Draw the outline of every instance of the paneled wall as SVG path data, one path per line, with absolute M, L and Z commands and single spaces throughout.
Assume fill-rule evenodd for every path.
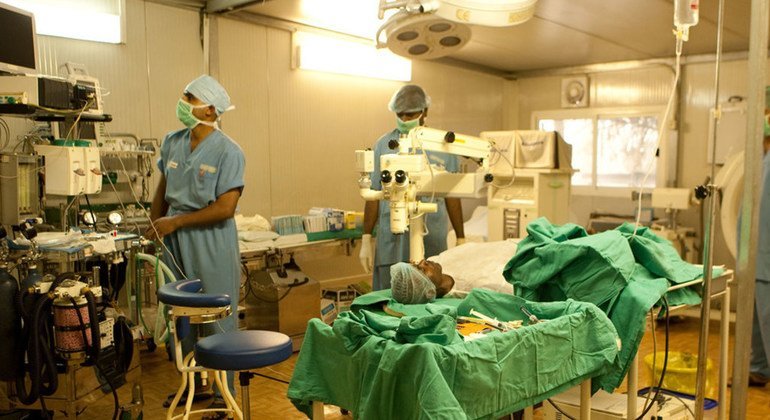
M 665 107 L 673 80 L 673 72 L 665 67 L 640 70 L 589 74 L 589 99 L 591 107 L 602 108 L 645 106 L 658 106 Z M 512 101 L 518 104 L 518 126 L 506 127 L 506 129 L 531 129 L 533 113 L 537 111 L 556 110 L 561 109 L 561 76 L 527 77 L 518 80 L 518 95 L 506 97 L 506 101 Z M 571 205 L 571 221 L 583 225 L 587 224 L 591 212 L 599 212 L 621 214 L 633 214 L 635 210 L 635 203 L 631 201 L 630 196 L 614 197 L 573 194 Z
M 363 209 L 363 201 L 358 197 L 353 151 L 372 146 L 379 136 L 395 127 L 394 115 L 386 109 L 391 95 L 402 83 L 291 69 L 291 36 L 287 31 L 221 18 L 217 23 L 218 76 L 231 93 L 237 109 L 224 116 L 225 131 L 241 144 L 247 156 L 247 188 L 241 202 L 243 212 L 270 215 L 306 212 L 311 206 L 327 206 L 354 209 Z M 436 63 L 414 61 L 412 82 L 422 85 L 432 98 L 428 125 L 471 134 L 502 127 L 503 88 L 506 81 L 500 78 Z
M 178 126 L 175 115 L 175 103 L 186 83 L 203 72 L 203 55 L 199 35 L 199 18 L 196 12 L 135 0 L 128 0 L 126 6 L 126 43 L 119 45 L 44 36 L 39 37 L 40 54 L 44 69 L 54 69 L 54 62 L 60 66 L 69 61 L 85 64 L 90 74 L 98 78 L 102 87 L 109 94 L 104 97 L 105 111 L 113 115 L 114 121 L 107 126 L 111 131 L 133 133 L 141 137 L 160 137 Z
M 63 63 L 70 62 L 84 64 L 90 75 L 98 78 L 103 91 L 104 110 L 113 116 L 113 122 L 106 124 L 109 133 L 130 133 L 142 138 L 153 138 L 162 139 L 165 134 L 179 126 L 175 113 L 175 105 L 186 82 L 203 73 L 203 53 L 199 32 L 199 16 L 197 12 L 136 0 L 126 0 L 126 39 L 124 44 L 111 44 L 44 36 L 38 36 L 39 72 L 50 75 L 64 75 Z M 12 128 L 11 149 L 18 138 L 32 127 L 29 121 L 17 118 L 6 118 Z M 115 196 L 111 188 L 107 188 L 97 197 L 92 197 L 93 202 L 115 202 Z M 118 184 L 123 201 L 131 202 L 134 198 L 125 184 Z M 114 160 L 104 165 L 110 170 L 121 170 Z M 157 172 L 150 183 L 154 188 L 157 182 Z M 48 205 L 55 206 L 58 200 L 50 199 Z
M 682 188 L 692 188 L 704 182 L 710 171 L 707 155 L 709 136 L 709 110 L 714 104 L 714 62 L 683 65 L 680 92 L 682 96 L 679 106 L 674 115 L 679 131 L 676 186 Z M 645 105 L 665 105 L 666 97 L 670 90 L 671 71 L 664 68 L 645 70 L 633 70 L 589 75 L 591 82 L 591 106 L 603 107 Z M 524 129 L 530 126 L 532 113 L 536 111 L 560 109 L 559 97 L 561 77 L 545 77 L 524 78 L 518 81 L 518 95 L 506 96 L 506 110 L 519 106 L 516 118 L 520 124 L 506 127 Z M 630 214 L 634 213 L 634 203 L 628 198 L 615 198 L 583 196 L 573 195 L 571 218 L 574 223 L 586 224 L 590 211 L 610 211 L 614 213 Z M 748 66 L 745 60 L 722 62 L 720 85 L 720 102 L 725 102 L 732 96 L 747 96 L 748 83 L 747 78 Z M 734 266 L 734 260 L 725 247 L 718 219 L 716 227 L 715 263 Z M 680 222 L 685 226 L 700 229 L 700 206 L 680 214 Z
M 222 126 L 243 148 L 247 159 L 247 186 L 239 208 L 246 214 L 258 213 L 266 216 L 306 212 L 311 206 L 328 206 L 352 209 L 364 208 L 358 195 L 353 150 L 371 146 L 380 135 L 395 127 L 394 116 L 387 109 L 387 102 L 401 83 L 291 69 L 291 41 L 289 32 L 228 19 L 219 18 L 214 26 L 211 69 L 231 94 L 236 109 L 224 115 Z M 128 0 L 126 7 L 126 44 L 116 45 L 42 36 L 39 40 L 41 61 L 50 72 L 67 61 L 85 64 L 109 94 L 104 99 L 105 111 L 113 115 L 114 121 L 107 126 L 110 132 L 125 132 L 162 139 L 167 132 L 180 127 L 174 113 L 175 105 L 185 84 L 203 72 L 203 50 L 200 35 L 200 17 L 197 12 L 136 0 Z M 502 111 L 505 80 L 498 77 L 431 62 L 414 62 L 413 83 L 420 83 L 433 98 L 428 124 L 471 134 L 502 127 Z M 13 120 L 14 138 L 29 128 L 27 122 Z

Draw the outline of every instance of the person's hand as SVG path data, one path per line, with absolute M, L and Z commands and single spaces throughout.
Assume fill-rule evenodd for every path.
M 359 256 L 360 262 L 366 273 L 371 273 L 373 268 L 373 259 L 372 242 L 372 238 L 371 234 L 363 234 L 361 240 L 361 248 Z
M 156 219 L 153 223 L 154 229 L 152 225 L 145 233 L 145 237 L 151 240 L 160 239 L 167 235 L 171 234 L 179 228 L 178 221 L 174 216 L 168 216 Z
M 456 246 L 459 246 L 466 243 L 466 238 L 462 237 L 458 238 L 456 238 Z

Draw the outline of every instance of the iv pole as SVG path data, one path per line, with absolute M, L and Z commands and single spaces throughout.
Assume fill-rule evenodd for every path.
M 759 213 L 758 209 L 763 157 L 762 144 L 765 103 L 765 87 L 768 53 L 768 21 L 770 17 L 769 6 L 770 0 L 752 0 L 751 7 L 750 42 L 748 68 L 748 105 L 746 147 L 744 174 L 744 192 L 741 213 L 740 239 L 736 264 L 737 298 L 741 304 L 737 305 L 736 318 L 735 349 L 733 363 L 733 383 L 729 419 L 742 419 L 746 417 L 749 353 L 746 349 L 750 348 L 754 303 L 756 265 L 757 231 Z
M 716 136 L 717 130 L 712 130 L 710 141 L 712 146 L 710 175 L 711 183 L 707 186 L 709 207 L 708 216 L 705 222 L 703 261 L 704 279 L 702 289 L 702 297 L 700 318 L 701 322 L 699 335 L 698 360 L 696 379 L 695 419 L 703 419 L 708 355 L 708 339 L 710 322 L 711 294 L 713 275 L 713 249 L 715 236 L 714 225 L 717 213 L 717 187 L 714 183 L 716 176 Z M 724 0 L 719 0 L 718 7 L 716 55 L 715 60 L 714 95 L 714 128 L 718 124 L 721 117 L 721 108 L 719 102 L 719 86 L 721 71 L 724 6 Z

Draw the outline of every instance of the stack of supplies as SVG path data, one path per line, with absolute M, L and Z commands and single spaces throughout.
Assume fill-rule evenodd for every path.
M 278 216 L 272 217 L 273 230 L 280 235 L 291 235 L 304 233 L 303 215 L 285 215 L 283 216 Z

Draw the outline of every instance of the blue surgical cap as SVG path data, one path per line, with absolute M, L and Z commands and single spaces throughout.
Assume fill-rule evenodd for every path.
M 389 105 L 389 110 L 397 114 L 402 113 L 409 113 L 418 112 L 430 107 L 431 101 L 430 97 L 426 94 L 422 88 L 416 85 L 405 85 L 396 92 L 391 99 Z
M 229 95 L 221 84 L 209 75 L 203 75 L 190 82 L 186 87 L 184 91 L 193 95 L 206 104 L 214 106 L 218 115 L 220 115 L 229 110 L 234 108 L 231 104 Z
M 391 266 L 390 270 L 391 276 L 391 288 L 393 298 L 398 302 L 404 304 L 418 304 L 430 302 L 436 298 L 436 287 L 426 275 L 416 267 L 408 263 L 400 262 Z

